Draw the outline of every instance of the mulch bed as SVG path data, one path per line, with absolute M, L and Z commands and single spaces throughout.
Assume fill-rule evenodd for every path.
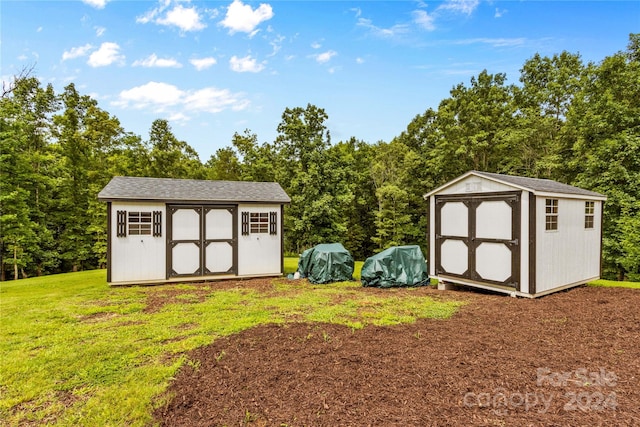
M 168 391 L 171 401 L 155 411 L 156 422 L 166 426 L 554 426 L 640 425 L 640 291 L 627 289 L 581 287 L 533 300 L 470 291 L 438 291 L 426 288 L 412 291 L 470 301 L 448 320 L 422 320 L 414 324 L 389 327 L 370 326 L 357 330 L 338 325 L 300 323 L 260 326 L 214 342 L 191 353 L 189 358 L 199 363 L 184 364 Z

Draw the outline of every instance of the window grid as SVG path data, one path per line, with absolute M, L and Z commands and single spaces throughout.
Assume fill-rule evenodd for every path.
M 585 229 L 590 229 L 594 228 L 595 203 L 594 201 L 586 201 L 585 204 Z
M 129 212 L 128 218 L 129 230 L 129 235 L 151 235 L 152 229 L 152 212 Z
M 260 213 L 250 213 L 250 233 L 269 233 L 269 214 L 266 212 L 262 212 Z
M 558 230 L 558 199 L 546 199 L 545 208 L 546 217 L 545 220 L 545 228 L 547 231 Z

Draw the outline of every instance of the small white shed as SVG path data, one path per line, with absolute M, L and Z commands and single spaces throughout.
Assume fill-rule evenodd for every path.
M 471 171 L 424 195 L 429 201 L 429 276 L 441 281 L 488 289 L 519 296 L 536 297 L 598 279 L 601 273 L 602 219 L 603 204 L 606 199 L 604 195 L 550 180 L 521 177 L 475 171 Z
M 107 280 L 111 285 L 158 283 L 192 280 L 201 280 L 243 277 L 278 276 L 283 274 L 283 207 L 291 200 L 278 183 L 270 182 L 218 181 L 131 177 L 114 177 L 98 195 L 99 200 L 106 202 L 108 215 L 107 266 Z

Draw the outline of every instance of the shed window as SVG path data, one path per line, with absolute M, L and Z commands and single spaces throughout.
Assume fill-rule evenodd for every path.
M 262 212 L 260 213 L 250 213 L 250 233 L 269 233 L 269 214 L 266 212 Z
M 129 235 L 151 235 L 152 229 L 152 212 L 128 212 L 128 226 Z
M 594 220 L 595 206 L 595 202 L 593 201 L 586 201 L 585 204 L 585 229 L 590 229 L 594 228 Z
M 558 230 L 558 199 L 546 199 L 545 208 L 546 215 L 545 226 L 546 230 Z

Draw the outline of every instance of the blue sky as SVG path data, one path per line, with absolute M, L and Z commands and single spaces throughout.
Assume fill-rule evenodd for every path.
M 1 29 L 1 71 L 3 82 L 24 68 L 35 64 L 35 74 L 45 84 L 52 83 L 58 93 L 72 81 L 81 94 L 92 95 L 102 108 L 118 118 L 125 129 L 147 139 L 149 128 L 156 118 L 168 119 L 175 135 L 195 148 L 204 162 L 220 147 L 230 146 L 232 135 L 247 129 L 258 135 L 258 142 L 273 142 L 284 109 L 313 104 L 326 110 L 333 143 L 353 137 L 367 142 L 388 141 L 401 133 L 415 116 L 437 106 L 455 84 L 465 83 L 486 68 L 490 73 L 506 72 L 509 83 L 517 83 L 522 64 L 536 53 L 550 56 L 563 50 L 580 54 L 585 61 L 597 61 L 626 48 L 629 32 L 640 32 L 640 1 L 490 1 L 468 0 L 426 1 L 205 1 L 147 0 L 20 1 L 4 0 L 0 3 Z

